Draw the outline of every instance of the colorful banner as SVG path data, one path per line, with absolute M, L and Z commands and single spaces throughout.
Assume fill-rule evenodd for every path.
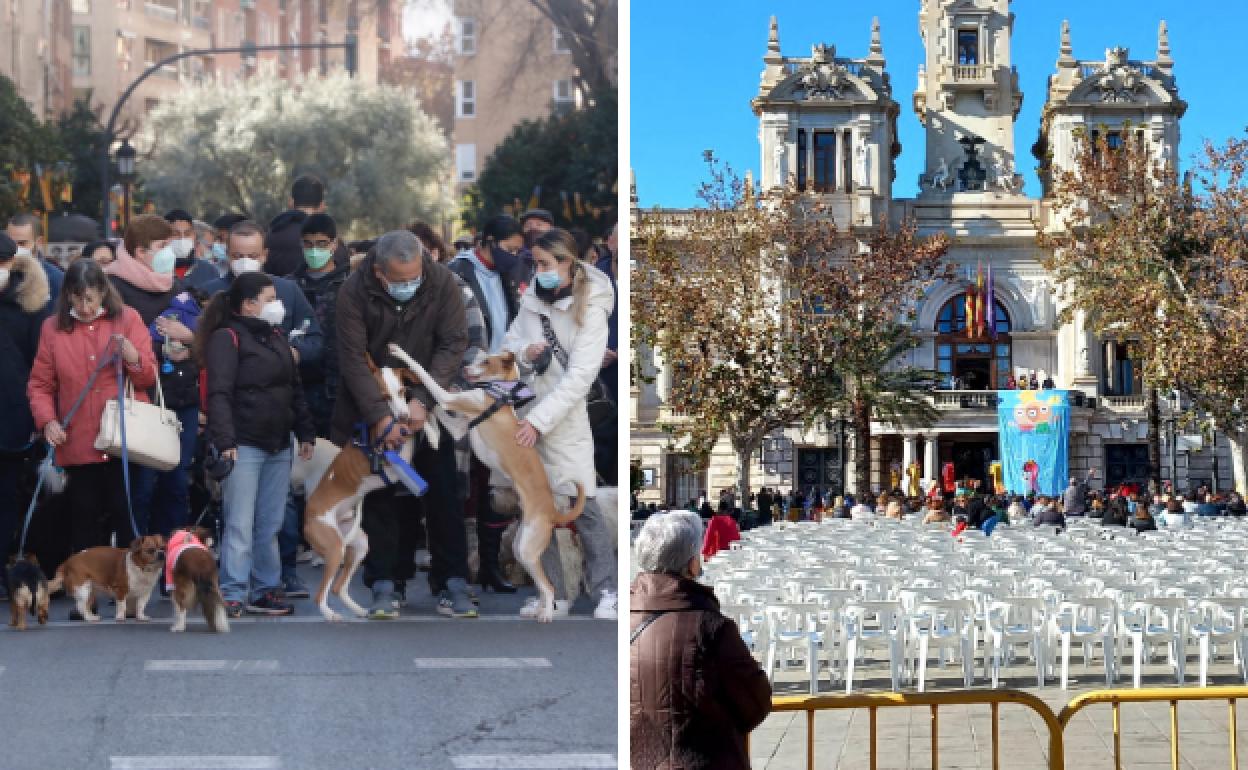
M 1069 392 L 1062 390 L 998 390 L 998 410 L 1000 454 L 1005 486 L 1010 494 L 1035 494 L 1058 495 L 1067 487 L 1070 417 Z

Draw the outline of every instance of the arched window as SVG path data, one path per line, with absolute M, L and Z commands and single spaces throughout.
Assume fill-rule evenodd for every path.
M 948 388 L 956 377 L 961 389 L 976 390 L 1002 389 L 1011 370 L 1010 316 L 999 301 L 994 303 L 994 321 L 995 339 L 993 332 L 985 327 L 983 335 L 968 335 L 966 325 L 965 294 L 959 293 L 946 302 L 938 316 L 935 330 L 937 334 L 936 343 L 935 369 L 941 374 Z

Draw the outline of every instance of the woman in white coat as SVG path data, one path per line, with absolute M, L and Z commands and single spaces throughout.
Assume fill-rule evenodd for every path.
M 522 413 L 516 442 L 537 448 L 559 494 L 575 495 L 574 482 L 581 484 L 588 498 L 583 514 L 575 522 L 586 557 L 590 595 L 600 598 L 594 616 L 615 621 L 617 613 L 616 559 L 607 520 L 595 502 L 596 477 L 593 440 L 585 401 L 602 365 L 608 338 L 608 319 L 613 307 L 614 291 L 607 275 L 577 258 L 577 241 L 563 229 L 553 228 L 538 237 L 532 248 L 537 271 L 533 285 L 522 295 L 519 312 L 507 333 L 503 348 L 514 352 L 537 399 Z M 569 604 L 555 538 L 541 557 L 544 570 L 555 586 L 555 617 L 567 616 Z M 526 618 L 536 614 L 539 602 L 535 597 L 520 611 Z

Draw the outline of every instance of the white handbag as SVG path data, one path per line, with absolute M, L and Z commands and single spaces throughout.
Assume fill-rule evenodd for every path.
M 130 462 L 160 471 L 168 471 L 178 466 L 181 454 L 180 435 L 182 427 L 174 412 L 166 408 L 158 376 L 156 384 L 159 404 L 140 402 L 135 399 L 133 382 L 126 378 L 125 417 L 126 451 Z M 94 444 L 95 449 L 102 451 L 115 458 L 122 458 L 121 416 L 117 399 L 109 399 L 101 416 L 99 433 Z

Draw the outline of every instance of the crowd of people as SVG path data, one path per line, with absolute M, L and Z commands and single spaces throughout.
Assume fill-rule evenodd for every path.
M 500 214 L 447 246 L 434 229 L 421 221 L 371 240 L 347 242 L 327 207 L 324 182 L 302 175 L 291 186 L 288 209 L 265 226 L 240 214 L 224 214 L 209 224 L 182 210 L 134 216 L 119 239 L 89 243 L 68 266 L 47 259 L 40 218 L 25 213 L 12 217 L 0 237 L 0 430 L 0 551 L 6 559 L 17 552 L 38 465 L 48 451 L 69 482 L 63 493 L 38 501 L 28 545 L 49 575 L 71 554 L 93 545 L 128 545 L 137 534 L 168 534 L 197 520 L 209 488 L 203 470 L 219 482 L 220 584 L 229 614 L 287 615 L 310 592 L 298 576 L 304 499 L 290 491 L 294 455 L 309 457 L 318 437 L 342 446 L 364 425 L 373 441 L 392 447 L 419 433 L 435 403 L 422 386 L 408 389 L 410 418 L 396 425 L 366 360 L 386 361 L 388 344 L 397 343 L 446 388 L 468 387 L 461 368 L 479 355 L 512 351 L 537 399 L 522 410 L 517 443 L 535 447 L 566 495 L 578 481 L 591 499 L 577 522 L 600 619 L 617 617 L 615 560 L 605 514 L 592 499 L 597 485 L 615 485 L 615 419 L 591 424 L 590 390 L 617 398 L 616 247 L 614 228 L 602 242 L 557 227 L 550 212 L 533 208 L 518 218 Z M 489 489 L 505 484 L 443 430 L 438 449 L 418 444 L 410 464 L 430 485 L 422 499 L 391 486 L 365 498 L 362 525 L 371 542 L 363 578 L 372 591 L 370 618 L 395 618 L 417 569 L 417 552 L 428 551 L 429 583 L 441 615 L 477 617 L 468 565 L 466 518 L 476 518 L 479 564 L 475 581 L 488 590 L 515 592 L 498 563 L 502 534 L 515 512 L 494 510 Z M 106 402 L 119 396 L 112 367 L 117 357 L 138 401 L 161 399 L 182 425 L 179 463 L 159 472 L 103 453 L 94 446 Z M 561 572 L 554 539 L 543 559 L 551 576 Z M 567 614 L 568 593 L 557 580 L 561 613 Z M 535 614 L 536 599 L 521 612 Z

